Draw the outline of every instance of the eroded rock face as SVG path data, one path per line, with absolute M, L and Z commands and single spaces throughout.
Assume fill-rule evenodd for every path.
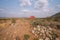
M 48 27 L 37 25 L 37 27 L 32 27 L 32 32 L 35 36 L 39 38 L 39 40 L 55 40 L 56 38 L 56 36 L 53 32 L 52 28 L 48 26 Z

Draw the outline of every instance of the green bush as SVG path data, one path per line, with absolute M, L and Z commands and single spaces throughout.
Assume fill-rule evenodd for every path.
M 16 23 L 15 19 L 12 19 L 12 23 L 16 24 L 14 23 Z
M 60 25 L 56 25 L 57 29 L 60 29 Z
M 27 34 L 24 35 L 24 40 L 27 40 L 31 37 Z
M 33 23 L 31 23 L 33 27 L 38 27 L 36 26 L 41 24 L 41 21 L 37 20 L 33 21 L 31 22 Z

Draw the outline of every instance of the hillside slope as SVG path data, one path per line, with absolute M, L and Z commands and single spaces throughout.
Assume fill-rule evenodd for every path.
M 50 17 L 60 17 L 60 12 L 57 13 Z

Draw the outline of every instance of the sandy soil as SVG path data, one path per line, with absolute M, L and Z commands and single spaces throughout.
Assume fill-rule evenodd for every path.
M 17 19 L 15 24 L 11 23 L 13 24 L 9 25 L 9 27 L 8 27 L 4 30 L 1 32 L 0 32 L 2 35 L 0 38 L 0 40 L 16 40 L 16 37 L 19 37 L 21 39 L 19 40 L 23 40 L 25 34 L 26 34 L 30 35 L 30 39 L 28 40 L 33 40 L 34 36 L 31 32 L 30 29 L 31 31 L 30 26 L 30 22 L 29 24 L 28 20 L 22 19 L 24 20 L 19 20 Z

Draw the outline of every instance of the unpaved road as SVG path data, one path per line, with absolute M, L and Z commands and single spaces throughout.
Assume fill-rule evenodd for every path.
M 1 36 L 0 35 L 0 40 L 16 40 L 16 37 L 19 37 L 20 40 L 23 40 L 25 34 L 31 35 L 30 36 L 30 40 L 33 40 L 34 36 L 30 31 L 30 24 L 27 20 L 23 19 L 24 20 L 16 20 L 16 23 L 14 25 L 13 23 L 8 27 L 4 30 L 0 32 Z

